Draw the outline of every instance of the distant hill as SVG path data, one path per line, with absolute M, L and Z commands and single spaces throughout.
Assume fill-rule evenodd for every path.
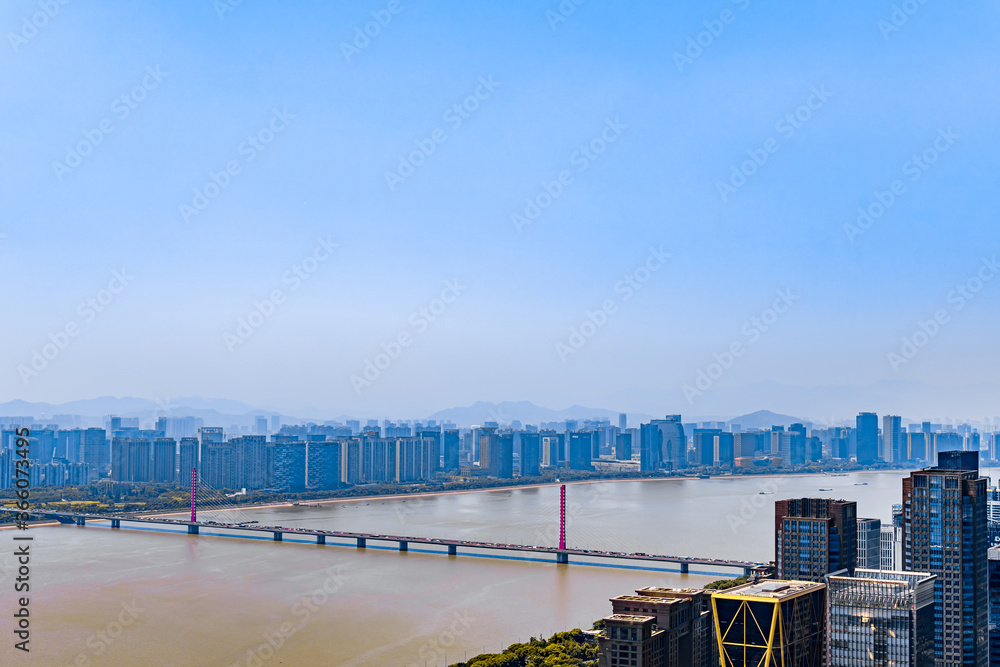
M 508 424 L 517 419 L 523 424 L 538 424 L 542 422 L 563 421 L 567 419 L 608 419 L 614 424 L 618 423 L 619 412 L 600 408 L 592 408 L 576 405 L 557 410 L 538 406 L 528 401 L 494 403 L 480 401 L 466 407 L 458 407 L 442 410 L 428 416 L 428 419 L 453 423 L 462 427 L 482 424 L 488 421 L 494 421 L 500 424 Z M 638 425 L 639 421 L 648 421 L 651 417 L 643 414 L 627 413 L 630 426 Z
M 756 429 L 766 429 L 776 425 L 780 425 L 786 428 L 793 423 L 801 423 L 810 428 L 813 424 L 808 420 L 790 416 L 775 413 L 768 410 L 761 410 L 731 419 L 726 422 L 727 426 L 737 424 L 741 426 L 743 430 Z

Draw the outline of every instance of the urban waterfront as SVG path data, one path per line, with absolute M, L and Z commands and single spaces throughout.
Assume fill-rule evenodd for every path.
M 262 664 L 443 665 L 526 638 L 589 625 L 611 612 L 608 598 L 645 586 L 694 587 L 739 573 L 695 568 L 686 576 L 676 570 L 584 564 L 578 559 L 564 567 L 542 558 L 533 560 L 460 552 L 458 557 L 416 548 L 402 554 L 392 548 L 319 545 L 286 534 L 285 542 L 217 536 L 210 530 L 197 537 L 154 530 L 111 530 L 107 525 L 33 527 L 34 645 L 44 664 L 127 664 L 198 665 Z M 858 515 L 889 521 L 891 505 L 900 502 L 902 471 L 810 476 L 656 480 L 575 484 L 567 487 L 568 545 L 582 548 L 768 561 L 773 559 L 774 500 L 786 497 L 832 497 L 858 501 Z M 220 522 L 238 519 L 282 526 L 533 544 L 550 544 L 557 532 L 558 486 L 388 499 L 360 499 L 319 505 L 270 507 L 218 513 Z M 268 638 L 281 646 L 272 654 Z

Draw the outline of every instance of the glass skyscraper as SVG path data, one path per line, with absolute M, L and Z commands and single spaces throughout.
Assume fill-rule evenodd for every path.
M 935 574 L 935 633 L 934 640 L 935 662 L 943 667 L 988 667 L 987 479 L 979 476 L 977 452 L 948 451 L 939 454 L 938 466 L 913 472 L 903 480 L 902 570 Z
M 872 569 L 857 569 L 854 577 L 833 575 L 828 578 L 829 630 L 829 667 L 853 667 L 857 665 L 870 665 L 874 667 L 931 667 L 935 665 L 933 646 L 934 624 L 934 575 L 914 572 L 889 572 Z

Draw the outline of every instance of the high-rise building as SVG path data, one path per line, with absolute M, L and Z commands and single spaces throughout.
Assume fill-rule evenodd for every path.
M 923 462 L 929 460 L 928 451 L 928 434 L 921 432 L 909 432 L 905 434 L 907 453 L 907 460 Z
M 857 560 L 857 514 L 856 503 L 852 501 L 817 498 L 784 499 L 775 503 L 775 538 L 776 578 L 803 581 L 824 581 L 827 574 L 841 570 L 854 571 Z
M 112 444 L 111 479 L 115 481 L 140 482 L 150 482 L 151 450 L 151 445 L 148 439 L 119 437 L 113 439 Z
M 513 432 L 496 433 L 495 438 L 498 449 L 496 464 L 496 477 L 503 479 L 509 479 L 513 478 Z M 425 473 L 425 477 L 430 476 Z
M 425 440 L 424 448 L 425 462 L 425 477 L 431 477 L 436 472 L 441 469 L 441 457 L 442 431 L 440 427 L 422 427 L 416 431 L 415 435 Z
M 156 438 L 153 443 L 152 448 L 152 481 L 163 483 L 174 483 L 176 480 L 176 441 L 172 438 Z
M 693 433 L 694 461 L 696 465 L 703 466 L 712 466 L 714 463 L 715 441 L 714 439 L 716 435 L 721 434 L 721 430 L 712 428 L 695 428 Z
M 901 427 L 901 416 L 884 415 L 882 420 L 883 450 L 883 460 L 892 463 L 899 463 L 908 459 L 908 456 L 904 442 L 904 434 Z
M 443 468 L 447 471 L 454 471 L 458 470 L 459 464 L 460 439 L 458 429 L 446 429 L 443 430 Z
M 519 433 L 520 443 L 520 476 L 525 477 L 531 477 L 540 475 L 541 452 L 540 437 L 538 433 L 523 431 Z
M 995 547 L 988 550 L 989 620 L 988 624 L 989 640 L 989 667 L 1000 665 L 1000 548 Z
M 856 461 L 863 465 L 875 463 L 879 459 L 878 452 L 879 435 L 878 430 L 878 414 L 865 412 L 859 414 L 856 419 L 857 447 Z
M 933 650 L 934 618 L 934 576 L 928 573 L 883 571 L 871 569 L 857 569 L 854 576 L 832 575 L 828 578 L 827 587 L 829 610 L 829 667 L 854 667 L 861 665 L 911 667 L 931 667 L 935 664 Z
M 619 413 L 619 429 L 624 432 L 627 428 L 627 417 L 626 413 Z
M 197 438 L 193 437 L 185 437 L 180 440 L 178 448 L 178 479 L 179 483 L 182 487 L 191 488 L 192 470 L 197 469 L 199 465 L 198 453 L 199 443 Z
M 255 422 L 254 433 L 256 435 L 261 435 L 265 436 L 268 435 L 267 418 L 266 416 L 256 416 L 254 422 Z
M 542 454 L 542 460 L 541 465 L 545 467 L 560 467 L 565 460 L 564 449 L 564 434 L 547 431 L 540 431 Z
M 857 553 L 856 568 L 881 569 L 881 543 L 882 535 L 880 519 L 860 518 L 857 521 Z
M 758 667 L 774 665 L 784 667 L 821 667 L 825 664 L 826 586 L 820 583 L 796 581 L 764 580 L 714 593 L 712 599 L 721 664 L 727 667 Z
M 271 487 L 284 491 L 295 492 L 304 491 L 306 484 L 306 443 L 301 441 L 271 443 L 272 477 Z
M 248 435 L 230 439 L 229 443 L 232 447 L 232 463 L 234 470 L 231 480 L 234 488 L 247 489 L 262 489 L 268 486 L 269 465 L 266 435 Z
M 342 485 L 340 477 L 342 465 L 341 460 L 342 443 L 338 441 L 329 441 L 317 442 L 310 441 L 307 445 L 307 488 L 323 490 L 335 489 Z
M 715 667 L 719 665 L 717 643 L 715 639 L 715 628 L 711 610 L 711 591 L 700 589 L 675 589 L 650 586 L 636 590 L 635 595 L 623 595 L 611 599 L 613 614 L 653 616 L 657 627 L 665 631 L 664 648 L 664 664 L 679 667 Z
M 95 479 L 107 474 L 107 468 L 110 461 L 110 453 L 105 429 L 100 428 L 88 428 L 83 434 L 83 462 L 87 464 Z
M 592 470 L 592 445 L 595 433 L 590 431 L 575 431 L 567 434 L 569 445 L 569 468 L 577 470 Z
M 893 571 L 897 570 L 898 564 L 897 553 L 899 549 L 899 529 L 893 525 L 881 527 L 880 536 L 880 552 L 879 569 L 889 571 Z
M 652 419 L 650 423 L 641 425 L 640 434 L 640 470 L 645 471 L 655 471 L 663 469 L 674 470 L 687 467 L 687 442 L 680 415 L 669 415 L 661 420 Z
M 665 631 L 656 627 L 654 618 L 646 615 L 613 614 L 604 618 L 605 626 L 604 630 L 598 638 L 598 667 L 617 667 L 623 665 L 638 667 L 659 667 L 666 664 L 664 660 L 664 649 Z
M 237 479 L 237 467 L 235 445 L 233 441 L 225 442 L 212 439 L 203 439 L 201 443 L 199 479 L 207 486 L 214 489 L 239 489 L 240 485 Z
M 632 458 L 632 433 L 620 433 L 616 435 L 615 446 L 615 459 L 621 461 L 630 461 Z
M 903 480 L 902 569 L 906 571 L 928 572 L 937 576 L 934 593 L 940 619 L 935 623 L 934 656 L 936 664 L 948 667 L 963 665 L 986 667 L 988 658 L 987 479 L 978 473 L 978 452 L 949 451 L 938 454 L 938 466 L 913 472 Z

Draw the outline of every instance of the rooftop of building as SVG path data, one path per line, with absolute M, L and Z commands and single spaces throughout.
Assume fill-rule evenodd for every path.
M 775 580 L 763 580 L 756 583 L 752 583 L 722 591 L 712 594 L 715 596 L 752 597 L 756 598 L 783 599 L 813 592 L 825 588 L 825 584 L 813 582 Z
M 679 604 L 684 602 L 689 598 L 679 597 L 662 597 L 646 595 L 620 595 L 610 599 L 613 602 L 633 602 L 659 606 L 667 606 Z
M 706 593 L 706 589 L 694 588 L 675 588 L 652 586 L 646 586 L 635 591 L 638 596 L 664 598 L 689 598 Z
M 607 622 L 616 622 L 623 623 L 642 624 L 648 622 L 655 622 L 655 617 L 642 615 L 620 614 L 612 614 L 603 618 Z

